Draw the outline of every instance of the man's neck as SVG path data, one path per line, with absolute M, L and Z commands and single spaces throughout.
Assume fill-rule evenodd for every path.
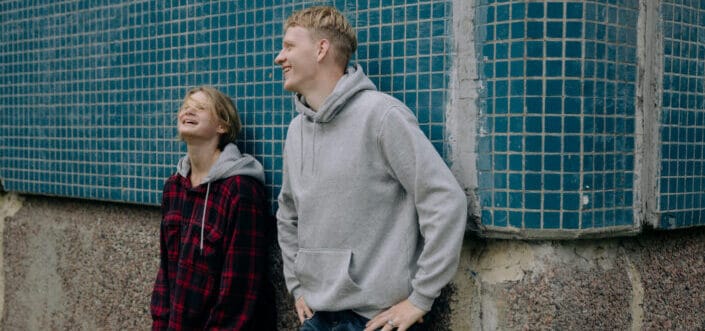
M 322 107 L 327 97 L 332 93 L 341 77 L 343 76 L 343 73 L 338 71 L 329 70 L 316 79 L 316 86 L 311 91 L 302 93 L 311 109 L 317 112 Z

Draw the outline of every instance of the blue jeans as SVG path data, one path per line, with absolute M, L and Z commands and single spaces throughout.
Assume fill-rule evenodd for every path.
M 326 312 L 318 311 L 314 313 L 313 317 L 305 321 L 299 331 L 356 331 L 364 329 L 368 319 L 357 314 L 349 310 L 337 312 Z
M 315 312 L 313 317 L 305 321 L 299 331 L 360 331 L 364 330 L 366 323 L 370 320 L 349 310 L 334 312 L 323 312 L 321 311 Z M 416 324 L 407 330 L 412 331 L 420 331 L 425 330 L 423 326 L 419 324 Z

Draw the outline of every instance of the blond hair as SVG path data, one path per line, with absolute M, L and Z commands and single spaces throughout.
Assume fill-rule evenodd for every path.
M 218 146 L 218 149 L 223 150 L 228 143 L 235 142 L 238 135 L 241 129 L 241 124 L 237 110 L 231 98 L 213 87 L 205 86 L 200 86 L 189 90 L 186 94 L 182 104 L 181 110 L 189 106 L 198 109 L 209 111 L 216 120 L 218 124 L 224 128 L 225 133 L 221 134 Z M 203 92 L 207 97 L 209 101 L 207 104 L 195 103 L 191 96 L 198 92 Z
M 286 20 L 284 28 L 285 30 L 291 27 L 300 27 L 305 28 L 311 31 L 314 37 L 321 39 L 327 39 L 331 44 L 334 51 L 334 58 L 338 64 L 345 68 L 357 47 L 357 40 L 355 31 L 349 22 L 342 13 L 335 8 L 330 6 L 315 6 L 295 12 Z

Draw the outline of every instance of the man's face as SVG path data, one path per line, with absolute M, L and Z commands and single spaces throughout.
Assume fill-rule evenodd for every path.
M 283 41 L 283 47 L 275 59 L 275 63 L 281 65 L 284 72 L 284 88 L 289 91 L 297 93 L 305 94 L 307 87 L 312 85 L 317 69 L 317 61 L 318 49 L 317 45 L 308 29 L 301 27 L 295 26 L 287 29 Z

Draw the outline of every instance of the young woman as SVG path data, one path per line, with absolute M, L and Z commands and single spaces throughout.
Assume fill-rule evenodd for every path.
M 262 281 L 266 263 L 266 235 L 268 208 L 263 186 L 264 176 L 262 165 L 251 156 L 240 153 L 234 142 L 241 127 L 237 111 L 230 98 L 213 88 L 201 87 L 189 90 L 177 115 L 179 137 L 186 143 L 187 153 L 178 163 L 177 172 L 167 179 L 163 189 L 162 218 L 160 233 L 160 265 L 152 296 L 151 310 L 154 330 L 202 330 L 209 329 L 248 330 L 262 329 L 256 317 L 261 301 Z

